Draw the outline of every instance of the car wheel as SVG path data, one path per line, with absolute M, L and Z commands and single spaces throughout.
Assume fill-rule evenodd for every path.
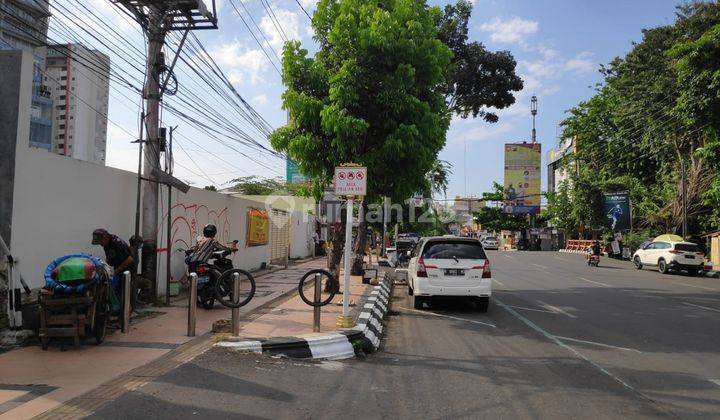
M 643 266 L 639 257 L 640 256 L 635 256 L 633 260 L 633 262 L 635 266 L 636 269 L 642 269 Z
M 664 259 L 660 259 L 658 262 L 658 271 L 662 274 L 666 274 L 668 273 L 668 269 L 667 264 Z
M 490 299 L 489 297 L 482 297 L 484 298 L 479 298 L 475 303 L 478 311 L 482 313 L 486 313 L 487 312 L 489 307 Z

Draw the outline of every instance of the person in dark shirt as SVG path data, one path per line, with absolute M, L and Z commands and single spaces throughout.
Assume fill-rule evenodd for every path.
M 105 229 L 100 228 L 93 231 L 92 238 L 92 244 L 102 246 L 106 256 L 106 260 L 109 265 L 113 267 L 113 277 L 112 282 L 113 288 L 118 289 L 120 282 L 120 276 L 124 271 L 128 270 L 133 274 L 135 270 L 134 266 L 135 262 L 131 250 L 128 244 L 116 235 L 111 234 Z

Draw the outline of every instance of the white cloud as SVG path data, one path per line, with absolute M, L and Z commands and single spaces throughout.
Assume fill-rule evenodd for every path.
M 505 134 L 514 130 L 517 124 L 508 119 L 501 119 L 501 121 L 495 124 L 487 124 L 482 121 L 473 120 L 474 124 L 458 134 L 453 136 L 448 139 L 448 145 L 454 145 L 461 144 L 466 141 L 473 142 L 488 140 L 495 140 L 505 138 Z
M 266 95 L 265 94 L 261 94 L 252 98 L 252 102 L 258 105 L 264 105 L 267 103 L 268 99 Z
M 280 32 L 269 15 L 265 14 L 262 18 L 260 24 L 261 28 L 268 38 L 270 45 L 278 51 L 280 51 L 284 43 L 284 36 L 290 39 L 300 39 L 300 22 L 297 13 L 281 8 L 272 8 L 274 16 L 278 19 L 282 33 Z
M 490 39 L 495 42 L 504 43 L 523 43 L 525 37 L 538 31 L 539 27 L 538 22 L 517 17 L 507 20 L 503 20 L 499 18 L 495 18 L 489 22 L 484 23 L 480 26 L 480 30 L 490 33 Z
M 264 80 L 263 75 L 270 64 L 267 58 L 259 48 L 255 49 L 246 48 L 240 41 L 236 40 L 229 43 L 221 44 L 214 49 L 210 53 L 218 64 L 225 70 L 230 80 L 233 84 L 238 84 L 243 83 L 249 80 L 251 85 L 256 85 Z
M 596 63 L 592 59 L 593 53 L 585 51 L 578 54 L 573 58 L 569 60 L 565 63 L 565 68 L 570 71 L 581 73 L 590 72 L 596 69 Z

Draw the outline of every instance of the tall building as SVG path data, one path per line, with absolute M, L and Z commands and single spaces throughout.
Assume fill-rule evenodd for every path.
M 0 50 L 23 50 L 32 54 L 34 59 L 32 96 L 30 114 L 30 146 L 40 148 L 51 151 L 52 147 L 51 140 L 53 103 L 48 89 L 43 84 L 43 73 L 45 66 L 49 9 L 48 0 L 0 0 Z
M 109 86 L 110 60 L 108 56 L 96 50 L 91 50 L 80 44 L 61 44 L 48 48 L 46 71 L 44 81 L 50 89 L 55 105 L 52 129 L 52 148 L 56 153 L 86 161 L 104 165 L 106 156 L 107 122 Z

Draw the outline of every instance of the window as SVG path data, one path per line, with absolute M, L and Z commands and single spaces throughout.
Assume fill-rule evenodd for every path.
M 66 99 L 66 95 L 60 95 L 59 98 L 59 100 L 64 100 Z
M 428 259 L 486 259 L 486 255 L 480 243 L 476 241 L 441 240 L 429 242 L 423 251 L 423 258 Z
M 696 252 L 694 253 L 701 252 L 701 251 L 698 245 L 692 244 L 687 244 L 677 243 L 679 244 L 675 244 L 675 250 L 689 252 Z
M 65 125 L 64 124 L 60 124 L 62 125 L 59 125 L 59 129 L 65 129 Z
M 67 80 L 67 76 L 61 76 L 60 80 L 64 81 Z
M 66 105 L 59 105 L 55 107 L 57 108 L 55 109 L 60 110 L 64 110 L 66 109 Z
M 668 243 L 664 242 L 659 242 L 655 243 L 655 249 L 670 249 L 671 247 L 672 246 Z

